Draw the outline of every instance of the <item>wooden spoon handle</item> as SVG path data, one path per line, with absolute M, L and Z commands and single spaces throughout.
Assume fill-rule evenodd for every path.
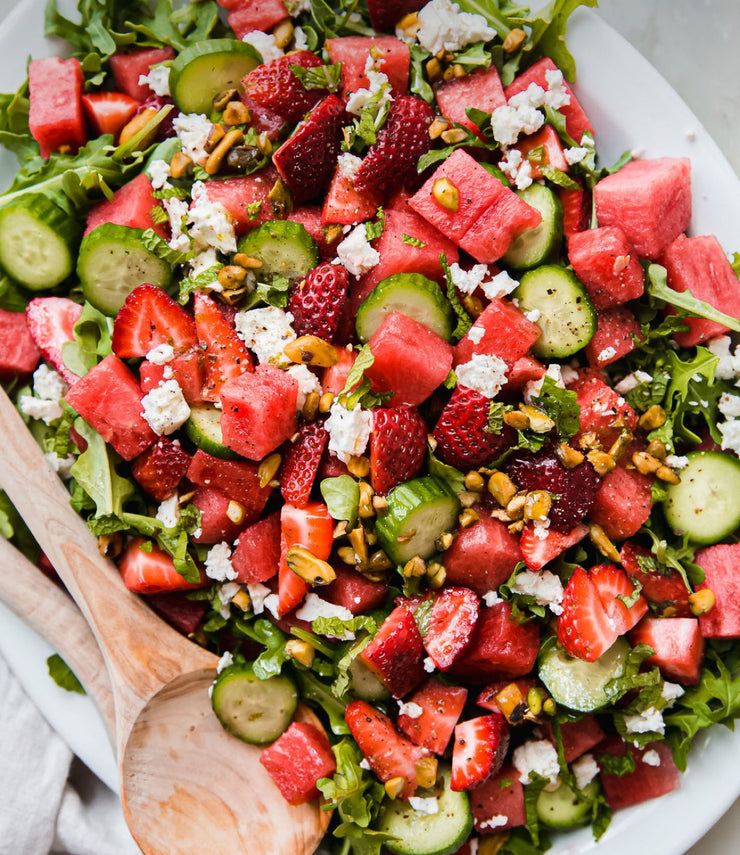
M 105 662 L 93 634 L 71 598 L 48 578 L 5 539 L 0 536 L 0 599 L 17 615 L 52 646 L 71 668 L 96 704 L 106 724 L 112 740 L 115 736 L 115 715 L 113 698 Z

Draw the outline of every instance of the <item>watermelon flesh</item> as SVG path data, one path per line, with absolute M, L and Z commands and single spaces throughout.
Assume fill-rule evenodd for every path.
M 466 232 L 459 242 L 459 246 L 481 263 L 491 264 L 501 258 L 520 235 L 538 226 L 542 219 L 541 214 L 498 180 L 494 179 L 497 183 L 497 196 L 491 204 Z
M 492 355 L 504 360 L 510 365 L 514 365 L 518 360 L 526 356 L 531 347 L 541 334 L 540 326 L 530 321 L 510 302 L 500 299 L 494 299 L 478 317 L 468 333 L 463 337 L 454 350 L 454 366 L 468 362 L 474 355 L 483 354 Z
M 199 487 L 194 492 L 191 502 L 201 513 L 199 532 L 192 537 L 195 542 L 205 544 L 215 544 L 225 542 L 231 543 L 236 539 L 245 523 L 238 525 L 233 522 L 228 515 L 232 499 L 220 489 L 205 487 Z
M 525 160 L 533 150 L 541 147 L 544 151 L 544 162 L 553 167 L 567 173 L 569 169 L 569 165 L 564 156 L 564 150 L 557 133 L 551 125 L 545 125 L 534 134 L 525 137 L 513 147 L 521 152 Z M 542 177 L 542 172 L 537 162 L 531 160 L 531 175 L 534 180 Z
M 84 78 L 79 60 L 75 58 L 63 60 L 56 56 L 31 61 L 28 68 L 29 90 L 29 128 L 33 137 L 39 144 L 41 156 L 48 159 L 52 151 L 66 150 L 74 154 L 87 140 L 83 109 L 81 100 Z
M 640 623 L 632 629 L 629 635 L 633 645 L 642 643 L 650 646 L 655 652 L 645 660 L 645 665 L 657 665 L 665 679 L 693 686 L 698 684 L 704 655 L 704 642 L 698 620 L 693 617 L 644 617 Z
M 641 296 L 644 290 L 644 274 L 636 253 L 628 242 L 621 228 L 617 226 L 604 226 L 596 229 L 587 229 L 571 235 L 568 241 L 568 257 L 577 276 L 587 289 L 594 305 L 598 309 L 616 306 Z
M 635 760 L 635 770 L 622 776 L 601 772 L 601 783 L 609 805 L 614 810 L 622 809 L 666 794 L 680 787 L 680 774 L 674 762 L 671 749 L 665 742 L 657 741 L 647 745 L 642 749 L 629 747 Z M 600 754 L 618 756 L 624 756 L 627 748 L 626 743 L 618 737 L 611 737 L 600 745 L 596 751 L 597 759 Z M 657 752 L 660 758 L 660 766 L 649 765 L 641 760 L 644 754 L 651 750 Z
M 107 223 L 142 229 L 152 229 L 164 239 L 168 237 L 163 224 L 154 222 L 151 215 L 152 207 L 161 208 L 161 202 L 154 197 L 151 183 L 147 175 L 142 173 L 131 181 L 125 184 L 115 192 L 112 199 L 99 202 L 89 211 L 84 234 L 88 234 L 98 226 Z
M 370 82 L 365 71 L 365 66 L 372 47 L 382 55 L 376 63 L 376 69 L 387 75 L 392 90 L 400 94 L 406 93 L 408 86 L 410 55 L 409 46 L 394 36 L 382 35 L 373 37 L 361 36 L 350 36 L 328 39 L 325 44 L 330 63 L 342 62 L 342 89 L 345 96 L 362 88 L 369 88 Z
M 584 350 L 590 365 L 600 368 L 617 360 L 636 349 L 642 338 L 640 325 L 631 311 L 625 307 L 617 307 L 599 312 L 597 328 L 591 340 Z
M 304 722 L 293 722 L 285 732 L 271 745 L 261 753 L 260 762 L 268 772 L 287 802 L 292 805 L 300 805 L 318 796 L 316 781 L 321 778 L 333 776 L 336 765 L 329 741 L 323 732 L 311 724 Z
M 265 168 L 251 175 L 223 180 L 214 180 L 205 182 L 205 191 L 209 202 L 222 204 L 231 217 L 237 236 L 244 234 L 265 222 L 277 217 L 268 198 L 269 193 L 277 179 L 277 172 L 271 168 Z M 259 210 L 255 213 L 255 209 L 259 204 Z
M 29 331 L 26 321 L 26 314 L 22 312 L 11 312 L 0 309 L 0 380 L 6 381 L 11 380 L 16 376 L 25 376 L 34 371 L 39 362 L 41 355 Z
M 740 575 L 737 570 L 740 563 L 740 544 L 720 544 L 698 551 L 695 559 L 705 572 L 705 580 L 697 589 L 709 588 L 715 593 L 716 603 L 711 611 L 699 617 L 699 623 L 703 637 L 709 638 L 740 638 Z
M 238 582 L 245 583 L 265 582 L 277 575 L 280 558 L 280 512 L 275 512 L 248 527 L 240 534 L 232 556 L 232 565 L 238 574 Z
M 288 16 L 286 8 L 281 0 L 220 0 L 219 5 L 228 10 L 228 18 L 229 24 L 238 39 L 242 39 L 247 34 L 256 30 L 267 32 L 271 30 Z
M 176 356 L 165 365 L 155 364 L 146 359 L 142 361 L 139 368 L 141 390 L 146 394 L 169 377 L 176 380 L 182 391 L 185 399 L 189 405 L 203 403 L 204 373 L 204 354 L 202 348 L 196 345 L 185 352 Z
M 487 69 L 478 69 L 460 78 L 455 78 L 437 85 L 436 94 L 437 104 L 443 116 L 452 122 L 458 123 L 477 133 L 479 128 L 467 117 L 466 108 L 473 106 L 490 114 L 497 108 L 506 104 L 506 98 L 497 69 L 492 65 Z
M 148 85 L 139 83 L 140 76 L 148 74 L 152 66 L 175 59 L 175 51 L 169 47 L 163 48 L 136 48 L 132 50 L 113 54 L 110 58 L 111 69 L 117 90 L 123 92 L 140 101 L 146 100 L 152 93 Z
M 666 616 L 687 617 L 691 614 L 688 601 L 689 593 L 678 571 L 672 568 L 660 567 L 654 571 L 645 571 L 639 566 L 638 557 L 646 558 L 651 555 L 650 550 L 628 541 L 623 544 L 620 553 L 621 562 L 627 574 L 641 584 L 642 588 L 641 592 L 657 613 Z
M 356 190 L 351 179 L 342 174 L 341 170 L 337 168 L 326 195 L 321 215 L 321 224 L 345 224 L 350 225 L 374 217 L 378 207 L 382 200 L 381 196 L 367 191 L 363 192 Z
M 244 507 L 245 513 L 245 525 L 259 518 L 271 493 L 271 487 L 261 487 L 256 465 L 246 460 L 224 460 L 208 454 L 199 449 L 194 455 L 187 473 L 188 479 L 198 486 L 219 490 Z
M 605 476 L 589 515 L 591 520 L 601 526 L 611 540 L 623 540 L 636 534 L 649 517 L 652 504 L 650 479 L 636 470 L 628 470 L 618 465 Z
M 580 407 L 580 435 L 589 432 L 596 432 L 603 446 L 609 448 L 619 435 L 621 429 L 614 426 L 615 420 L 620 419 L 628 430 L 634 432 L 637 425 L 637 415 L 627 402 L 603 380 L 599 371 L 580 371 L 577 381 L 569 385 L 571 389 L 577 393 L 577 401 Z
M 366 579 L 359 573 L 341 564 L 334 564 L 336 579 L 322 590 L 322 598 L 331 603 L 345 608 L 354 615 L 365 614 L 384 605 L 388 595 L 388 585 L 383 582 L 373 582 Z
M 495 775 L 482 784 L 475 787 L 469 792 L 472 811 L 476 830 L 483 833 L 525 825 L 526 819 L 523 786 L 519 780 L 519 773 L 508 763 Z M 491 828 L 490 819 L 504 817 L 507 823 L 500 825 L 496 822 L 495 828 Z
M 564 752 L 565 760 L 569 763 L 581 756 L 605 739 L 606 735 L 595 716 L 585 715 L 576 721 L 566 721 L 561 723 L 560 729 Z M 541 726 L 547 738 L 555 744 L 552 724 L 546 719 Z

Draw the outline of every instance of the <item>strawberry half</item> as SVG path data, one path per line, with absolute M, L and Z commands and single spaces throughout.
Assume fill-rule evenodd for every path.
M 427 630 L 423 643 L 427 652 L 437 667 L 443 671 L 450 668 L 467 647 L 472 637 L 479 615 L 480 604 L 477 596 L 472 590 L 462 587 L 450 587 L 445 589 L 436 597 L 430 613 Z
M 537 532 L 533 525 L 527 524 L 521 533 L 520 548 L 524 562 L 530 570 L 539 570 L 566 550 L 582 540 L 588 532 L 587 526 L 583 524 L 577 524 L 570 532 L 563 534 L 548 527 L 544 537 L 540 537 L 541 532 Z
M 414 743 L 438 755 L 444 754 L 466 703 L 468 690 L 461 686 L 445 685 L 433 678 L 428 678 L 410 697 L 408 703 L 421 708 L 421 714 L 412 716 L 403 711 L 399 713 L 397 720 L 398 729 Z
M 196 583 L 187 582 L 176 569 L 172 558 L 166 553 L 150 541 L 138 537 L 129 541 L 117 563 L 124 583 L 128 589 L 137 593 L 148 594 L 195 589 L 203 586 L 203 580 Z M 140 548 L 146 541 L 147 545 L 147 552 Z
M 368 0 L 367 4 L 371 25 L 376 32 L 394 32 L 396 24 L 407 14 L 420 10 L 424 4 L 426 0 Z
M 132 475 L 142 488 L 155 499 L 160 502 L 171 496 L 188 470 L 191 460 L 190 455 L 182 449 L 180 445 L 166 436 L 160 436 L 154 444 L 136 459 L 132 466 Z
M 283 461 L 280 475 L 281 493 L 287 503 L 300 507 L 305 506 L 308 501 L 310 494 L 328 438 L 328 433 L 320 422 L 303 423 L 300 429 L 298 438 L 290 445 Z
M 648 608 L 647 602 L 641 594 L 637 596 L 636 601 L 630 607 L 626 606 L 624 600 L 630 602 L 635 593 L 635 586 L 622 569 L 614 565 L 602 564 L 589 569 L 589 574 L 591 581 L 595 586 L 601 602 L 617 633 L 621 635 L 634 627 L 645 614 Z
M 62 356 L 62 347 L 66 342 L 74 340 L 74 327 L 78 320 L 82 311 L 82 306 L 67 298 L 55 297 L 32 298 L 26 309 L 26 319 L 29 332 L 36 346 L 46 361 L 56 369 L 71 387 L 80 378 L 65 365 Z
M 562 604 L 563 612 L 558 619 L 558 638 L 564 649 L 572 656 L 592 662 L 599 658 L 616 640 L 618 635 L 602 603 L 596 586 L 583 568 L 577 566 L 565 589 Z
M 422 640 L 413 613 L 404 605 L 395 608 L 384 621 L 377 633 L 360 654 L 359 658 L 378 678 L 396 698 L 404 697 L 421 683 L 425 676 L 423 665 L 424 650 Z
M 176 351 L 181 352 L 196 344 L 198 340 L 195 321 L 191 315 L 158 286 L 143 284 L 136 288 L 129 294 L 115 319 L 112 340 L 112 348 L 114 353 L 121 358 L 142 357 L 154 348 L 163 344 L 171 344 Z
M 204 294 L 196 291 L 194 297 L 194 314 L 198 340 L 205 353 L 204 360 L 205 377 L 203 391 L 203 399 L 209 401 L 218 401 L 221 388 L 227 381 L 235 378 L 246 372 L 253 372 L 253 363 L 249 352 L 234 328 L 226 319 L 213 299 Z
M 291 123 L 297 122 L 319 101 L 328 94 L 326 89 L 306 89 L 290 67 L 296 65 L 306 68 L 321 66 L 323 61 L 308 51 L 297 51 L 256 67 L 242 79 L 245 95 L 265 108 Z
M 369 149 L 358 169 L 354 182 L 355 188 L 361 192 L 384 191 L 395 185 L 413 184 L 418 181 L 417 168 L 418 159 L 432 148 L 429 134 L 429 126 L 434 118 L 434 109 L 424 101 L 412 95 L 401 95 L 393 98 L 385 125 L 378 132 L 376 141 Z
M 493 713 L 466 721 L 456 726 L 452 762 L 451 789 L 455 791 L 467 790 L 482 783 L 498 771 L 503 764 L 509 744 L 509 728 L 503 715 Z
M 293 546 L 300 545 L 322 560 L 328 559 L 333 543 L 334 521 L 324 503 L 308 502 L 302 509 L 290 504 L 283 505 L 280 515 L 281 529 L 281 551 L 278 578 L 279 613 L 281 617 L 298 606 L 305 596 L 309 588 L 308 584 L 288 567 L 286 558 L 288 550 Z
M 427 428 L 425 422 L 414 407 L 381 408 L 373 410 L 373 425 L 370 443 L 370 475 L 372 487 L 377 493 L 384 494 L 399 484 L 412 478 L 417 474 L 423 462 L 427 445 Z
M 349 281 L 349 272 L 342 265 L 323 262 L 309 272 L 304 279 L 292 288 L 289 296 L 288 309 L 294 317 L 293 326 L 297 336 L 315 335 L 329 342 L 333 341 L 346 300 Z
M 86 119 L 95 136 L 110 134 L 116 139 L 121 130 L 139 109 L 140 102 L 131 96 L 120 92 L 110 91 L 104 91 L 82 94 L 81 101 Z

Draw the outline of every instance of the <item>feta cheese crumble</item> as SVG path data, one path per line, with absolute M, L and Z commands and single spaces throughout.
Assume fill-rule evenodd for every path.
M 223 582 L 228 581 L 232 581 L 238 578 L 238 573 L 233 567 L 231 560 L 232 553 L 229 544 L 225 542 L 221 542 L 211 547 L 207 554 L 204 565 L 206 574 L 211 580 Z
M 353 181 L 356 175 L 362 160 L 359 156 L 351 154 L 350 152 L 346 152 L 339 155 L 337 163 L 340 175 L 349 181 Z
M 524 158 L 519 150 L 514 148 L 509 150 L 506 155 L 498 164 L 504 173 L 515 185 L 519 190 L 523 190 L 533 184 L 531 162 L 526 158 Z
M 719 357 L 719 362 L 716 369 L 716 378 L 721 379 L 730 380 L 740 376 L 740 345 L 736 347 L 734 353 L 730 351 L 731 340 L 729 336 L 724 335 L 715 338 L 709 341 L 706 346 L 713 354 Z
M 156 95 L 162 97 L 169 97 L 171 94 L 169 86 L 170 66 L 162 64 L 154 65 L 146 75 L 140 75 L 138 81 L 138 85 L 146 85 Z
M 492 606 L 503 602 L 503 600 L 499 595 L 497 591 L 492 590 L 485 593 L 482 598 L 484 602 L 487 607 L 492 607 Z
M 201 181 L 196 181 L 192 188 L 192 198 L 193 202 L 189 209 L 187 221 L 189 233 L 194 242 L 196 250 L 201 249 L 213 248 L 227 254 L 236 252 L 237 247 L 234 226 L 228 213 L 222 204 L 211 201 L 208 196 L 205 184 Z
M 582 790 L 594 779 L 599 772 L 599 766 L 591 753 L 585 753 L 571 764 L 571 768 L 575 779 L 576 787 Z
M 574 165 L 581 162 L 589 153 L 589 149 L 586 147 L 573 146 L 565 149 L 563 153 L 566 161 L 569 165 Z
M 175 379 L 160 381 L 158 385 L 142 398 L 143 411 L 141 414 L 153 430 L 158 436 L 170 434 L 181 427 L 190 416 L 190 409 L 185 399 L 181 388 Z
M 164 500 L 159 505 L 155 517 L 158 520 L 167 528 L 175 528 L 180 520 L 179 507 L 179 498 L 176 493 Z
M 287 373 L 295 379 L 298 384 L 297 410 L 302 410 L 308 395 L 314 392 L 320 395 L 322 390 L 321 384 L 316 375 L 305 365 L 292 365 L 287 369 Z
M 474 344 L 478 344 L 483 338 L 485 334 L 485 331 L 483 327 L 472 326 L 468 332 L 468 337 Z
M 686 692 L 680 684 L 664 681 L 661 691 L 661 695 L 667 701 L 666 708 L 670 708 L 675 702 L 679 698 Z
M 502 271 L 491 278 L 488 282 L 483 282 L 481 287 L 486 297 L 491 300 L 503 297 L 512 293 L 519 286 L 519 281 L 513 278 L 506 271 Z
M 666 456 L 664 463 L 671 468 L 680 470 L 686 468 L 689 464 L 689 460 L 687 456 L 680 456 L 671 454 Z
M 740 419 L 733 419 L 717 425 L 722 437 L 721 449 L 725 450 L 730 450 L 740 457 Z
M 296 618 L 309 622 L 309 623 L 319 618 L 337 618 L 344 621 L 351 620 L 353 616 L 351 612 L 344 607 L 330 603 L 322 599 L 316 593 L 307 593 L 303 603 L 295 613 Z M 355 633 L 347 631 L 340 640 L 351 640 L 355 638 Z
M 598 354 L 597 359 L 600 362 L 605 362 L 612 359 L 616 356 L 617 350 L 612 346 L 610 346 L 605 348 Z
M 329 434 L 328 448 L 335 453 L 342 462 L 347 463 L 351 457 L 363 454 L 367 445 L 372 428 L 372 412 L 359 407 L 349 410 L 336 401 L 331 407 L 329 416 L 324 425 Z
M 238 312 L 235 318 L 235 327 L 238 334 L 249 349 L 253 351 L 260 363 L 271 363 L 284 364 L 290 362 L 283 354 L 284 347 L 297 338 L 291 325 L 293 320 L 292 314 L 274 306 Z
M 541 128 L 544 123 L 544 116 L 539 110 L 527 105 L 522 105 L 518 107 L 513 107 L 508 104 L 499 107 L 494 110 L 491 117 L 491 126 L 494 138 L 502 146 L 513 146 L 522 134 L 529 135 L 534 133 Z
M 266 598 L 272 594 L 270 588 L 261 583 L 247 583 L 247 589 L 251 602 L 254 615 L 261 615 L 264 611 Z
M 509 820 L 507 816 L 499 814 L 492 816 L 488 819 L 480 823 L 478 827 L 480 831 L 488 830 L 492 830 L 496 828 L 501 827 L 507 824 Z
M 455 370 L 456 377 L 459 384 L 477 391 L 489 399 L 495 397 L 506 382 L 508 366 L 505 361 L 495 356 L 484 354 L 476 354 L 469 361 L 458 366 Z
M 561 604 L 563 597 L 563 587 L 559 577 L 547 570 L 536 572 L 525 570 L 517 575 L 515 582 L 511 589 L 513 593 L 533 596 L 538 604 L 548 606 L 554 615 L 560 615 L 563 611 Z
M 547 91 L 544 97 L 544 105 L 555 109 L 559 109 L 570 104 L 570 96 L 566 89 L 562 72 L 558 69 L 550 69 L 545 72 L 545 77 L 547 85 Z
M 725 392 L 719 398 L 718 407 L 721 413 L 728 419 L 740 417 L 740 395 L 736 395 Z
M 284 52 L 281 48 L 277 46 L 275 36 L 258 30 L 254 30 L 246 34 L 242 37 L 241 41 L 249 44 L 257 50 L 261 56 L 264 64 L 284 56 Z
M 559 763 L 556 749 L 547 739 L 540 740 L 529 740 L 514 750 L 512 757 L 513 764 L 519 775 L 519 781 L 525 785 L 531 783 L 530 771 L 549 779 L 550 783 L 544 788 L 550 791 L 556 789 L 559 784 Z
M 653 378 L 649 373 L 639 370 L 627 375 L 619 382 L 614 386 L 615 390 L 621 395 L 625 395 L 630 391 L 642 383 L 651 383 Z
M 153 189 L 159 190 L 170 186 L 168 179 L 171 177 L 170 164 L 163 160 L 159 159 L 151 162 L 148 167 L 147 172 Z
M 431 658 L 432 657 L 426 656 L 423 661 L 423 667 L 425 672 L 430 673 L 434 672 L 436 666 L 434 662 Z
M 380 261 L 380 256 L 377 250 L 373 248 L 367 239 L 366 229 L 363 222 L 352 230 L 337 247 L 337 255 L 339 260 L 352 276 L 360 276 L 367 272 Z
M 168 216 L 171 233 L 171 237 L 168 242 L 170 247 L 178 251 L 187 252 L 191 249 L 191 241 L 184 229 L 184 224 L 188 216 L 189 206 L 186 200 L 173 197 L 163 200 L 164 208 Z
M 439 805 L 438 800 L 434 797 L 410 797 L 408 800 L 410 807 L 418 814 L 423 816 L 436 815 L 439 811 Z
M 19 396 L 19 405 L 22 413 L 34 419 L 42 421 L 48 425 L 62 416 L 62 412 L 61 408 L 56 401 L 42 399 L 28 395 Z
M 658 752 L 654 749 L 650 749 L 643 754 L 641 759 L 644 764 L 655 767 L 659 767 L 661 764 L 661 758 Z
M 533 397 L 539 397 L 545 377 L 549 377 L 554 380 L 557 386 L 561 388 L 565 388 L 562 372 L 562 367 L 556 363 L 550 363 L 547 367 L 545 375 L 537 380 L 528 381 L 525 386 L 523 396 L 526 403 L 531 405 Z
M 654 707 L 651 706 L 639 713 L 624 715 L 624 724 L 627 733 L 638 733 L 656 732 L 662 734 L 665 732 L 665 724 L 663 718 L 662 712 Z
M 487 264 L 475 264 L 470 270 L 466 271 L 455 261 L 450 267 L 450 274 L 452 282 L 461 293 L 468 295 L 472 295 L 477 288 L 480 287 L 488 272 Z
M 77 459 L 72 455 L 68 455 L 64 457 L 59 456 L 55 451 L 44 453 L 45 458 L 51 467 L 63 480 L 67 480 L 72 477 L 71 472 L 72 467 Z
M 150 362 L 157 365 L 163 365 L 173 360 L 175 355 L 173 346 L 167 343 L 163 343 L 153 348 L 147 353 L 145 358 Z
M 45 400 L 57 402 L 66 395 L 69 387 L 67 383 L 59 373 L 42 363 L 33 373 L 33 390 L 38 397 Z
M 233 655 L 229 651 L 225 651 L 218 661 L 217 666 L 217 674 L 219 674 L 234 663 Z
M 398 714 L 408 716 L 409 718 L 416 719 L 420 717 L 423 713 L 423 708 L 419 705 L 413 702 L 398 702 Z
M 308 42 L 305 30 L 299 26 L 294 27 L 293 40 L 293 46 L 295 50 L 306 50 L 308 47 Z
M 346 112 L 355 115 L 360 115 L 364 107 L 370 102 L 381 106 L 392 101 L 391 88 L 388 76 L 376 68 L 376 62 L 372 55 L 368 55 L 365 65 L 364 71 L 369 83 L 368 88 L 360 88 L 350 94 L 346 104 Z M 386 60 L 382 59 L 377 62 L 378 66 Z
M 173 120 L 172 124 L 176 134 L 181 143 L 183 153 L 192 159 L 196 163 L 206 158 L 208 154 L 205 147 L 212 127 L 210 120 L 204 115 L 195 113 L 187 114 L 180 113 Z
M 488 26 L 485 19 L 482 15 L 460 11 L 459 5 L 448 0 L 432 0 L 418 12 L 418 20 L 421 25 L 416 35 L 418 42 L 433 55 L 442 50 L 455 52 L 475 42 L 492 40 L 496 34 L 495 30 Z

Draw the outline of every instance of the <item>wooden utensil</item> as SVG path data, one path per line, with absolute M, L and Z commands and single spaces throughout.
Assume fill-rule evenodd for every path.
M 307 855 L 316 849 L 330 818 L 315 802 L 295 808 L 287 804 L 259 762 L 260 748 L 243 743 L 226 733 L 211 711 L 208 688 L 215 676 L 216 657 L 186 639 L 154 615 L 140 599 L 126 589 L 114 564 L 99 555 L 94 537 L 69 504 L 69 496 L 4 392 L 0 394 L 0 434 L 5 439 L 0 465 L 0 483 L 29 526 L 93 630 L 107 665 L 115 703 L 116 735 L 124 812 L 133 836 L 146 855 L 233 855 L 240 852 L 268 852 L 272 855 Z M 319 724 L 312 712 L 302 709 L 302 718 Z

